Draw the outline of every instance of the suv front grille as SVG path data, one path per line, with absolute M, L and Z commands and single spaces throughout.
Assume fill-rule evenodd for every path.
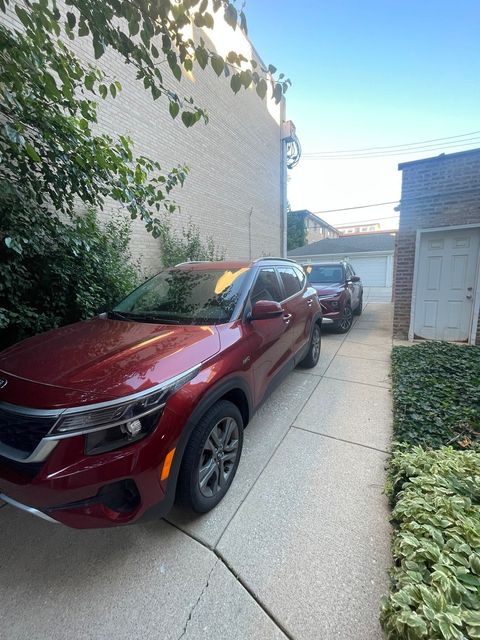
M 28 455 L 34 451 L 40 442 L 48 433 L 57 419 L 54 417 L 42 417 L 20 414 L 0 406 L 0 444 L 4 444 Z

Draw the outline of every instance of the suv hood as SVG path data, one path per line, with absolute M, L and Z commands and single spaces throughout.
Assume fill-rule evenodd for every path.
M 30 338 L 0 353 L 0 377 L 15 378 L 17 383 L 21 380 L 31 388 L 31 383 L 81 392 L 85 396 L 102 398 L 116 398 L 147 389 L 183 372 L 216 354 L 220 348 L 218 332 L 214 326 L 170 325 L 111 320 L 103 317 L 98 317 L 91 320 L 77 323 Z M 12 402 L 8 392 L 9 383 L 0 393 L 0 400 Z M 41 388 L 37 388 L 38 396 L 44 392 Z
M 340 294 L 345 288 L 343 284 L 337 283 L 332 284 L 322 283 L 312 283 L 311 286 L 313 286 L 317 292 L 317 295 L 322 296 L 330 295 L 332 296 Z

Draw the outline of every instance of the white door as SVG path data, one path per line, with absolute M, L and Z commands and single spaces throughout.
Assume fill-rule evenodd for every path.
M 387 287 L 387 271 L 388 263 L 387 256 L 356 257 L 350 253 L 349 259 L 357 275 L 361 277 L 362 283 L 364 286 L 375 287 Z
M 418 262 L 414 315 L 414 335 L 422 338 L 452 341 L 468 341 L 472 319 L 477 267 L 480 241 L 480 229 L 466 229 L 421 234 Z

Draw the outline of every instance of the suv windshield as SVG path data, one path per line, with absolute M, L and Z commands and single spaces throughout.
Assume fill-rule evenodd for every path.
M 229 322 L 239 298 L 249 268 L 242 268 L 235 270 L 186 268 L 171 268 L 159 273 L 135 290 L 116 306 L 111 314 L 115 318 L 143 321 L 162 321 L 178 324 L 216 324 Z
M 307 275 L 307 279 L 309 283 L 326 284 L 342 283 L 344 279 L 343 267 L 340 265 L 307 265 L 304 269 Z

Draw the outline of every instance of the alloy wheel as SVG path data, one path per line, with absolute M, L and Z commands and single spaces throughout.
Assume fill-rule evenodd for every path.
M 214 425 L 207 438 L 200 459 L 198 474 L 199 488 L 203 496 L 210 498 L 216 495 L 227 483 L 234 469 L 239 452 L 239 426 L 235 419 L 227 416 Z
M 340 322 L 340 326 L 342 330 L 347 331 L 350 327 L 352 323 L 352 311 L 350 305 L 346 305 L 344 311 L 342 318 Z

